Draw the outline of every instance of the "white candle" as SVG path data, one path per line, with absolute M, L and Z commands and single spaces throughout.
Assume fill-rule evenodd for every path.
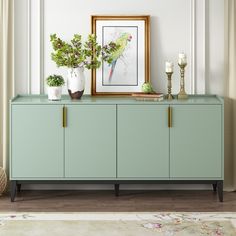
M 171 62 L 167 61 L 166 64 L 166 73 L 170 73 L 173 72 L 174 64 Z
M 185 53 L 179 53 L 179 57 L 178 64 L 183 65 L 183 64 L 187 64 L 187 57 Z

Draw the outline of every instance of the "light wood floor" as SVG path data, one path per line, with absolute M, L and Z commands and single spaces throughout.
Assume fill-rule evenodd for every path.
M 204 212 L 236 212 L 236 192 L 224 192 L 224 202 L 220 203 L 218 200 L 217 194 L 212 191 L 182 191 L 121 191 L 119 197 L 115 197 L 113 191 L 23 191 L 18 194 L 15 202 L 11 203 L 8 195 L 4 195 L 0 197 L 0 212 L 8 212 L 12 211 L 23 212 L 144 212 L 165 211 Z

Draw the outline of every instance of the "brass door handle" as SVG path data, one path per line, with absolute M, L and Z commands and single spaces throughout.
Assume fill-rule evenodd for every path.
M 172 126 L 172 107 L 168 107 L 168 127 L 171 128 Z
M 62 120 L 62 125 L 64 129 L 67 125 L 67 109 L 64 105 L 63 110 L 63 112 L 62 117 L 63 115 Z

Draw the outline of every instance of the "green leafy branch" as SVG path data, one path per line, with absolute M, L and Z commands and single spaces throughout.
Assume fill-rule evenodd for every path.
M 102 61 L 106 61 L 109 65 L 112 61 L 111 55 L 121 46 L 111 42 L 106 45 L 102 46 L 97 43 L 96 36 L 93 34 L 88 35 L 87 39 L 83 44 L 82 40 L 82 36 L 76 33 L 70 43 L 66 42 L 59 38 L 56 34 L 51 34 L 50 39 L 54 52 L 51 53 L 52 60 L 56 63 L 59 68 L 63 66 L 71 68 L 84 67 L 88 69 L 95 69 L 101 66 Z

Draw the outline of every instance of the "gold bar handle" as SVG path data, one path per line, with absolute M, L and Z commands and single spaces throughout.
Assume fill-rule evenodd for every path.
M 64 105 L 63 110 L 63 123 L 62 121 L 63 125 L 63 127 L 64 129 L 67 125 L 67 109 Z
M 168 127 L 171 128 L 172 126 L 172 107 L 168 107 Z

